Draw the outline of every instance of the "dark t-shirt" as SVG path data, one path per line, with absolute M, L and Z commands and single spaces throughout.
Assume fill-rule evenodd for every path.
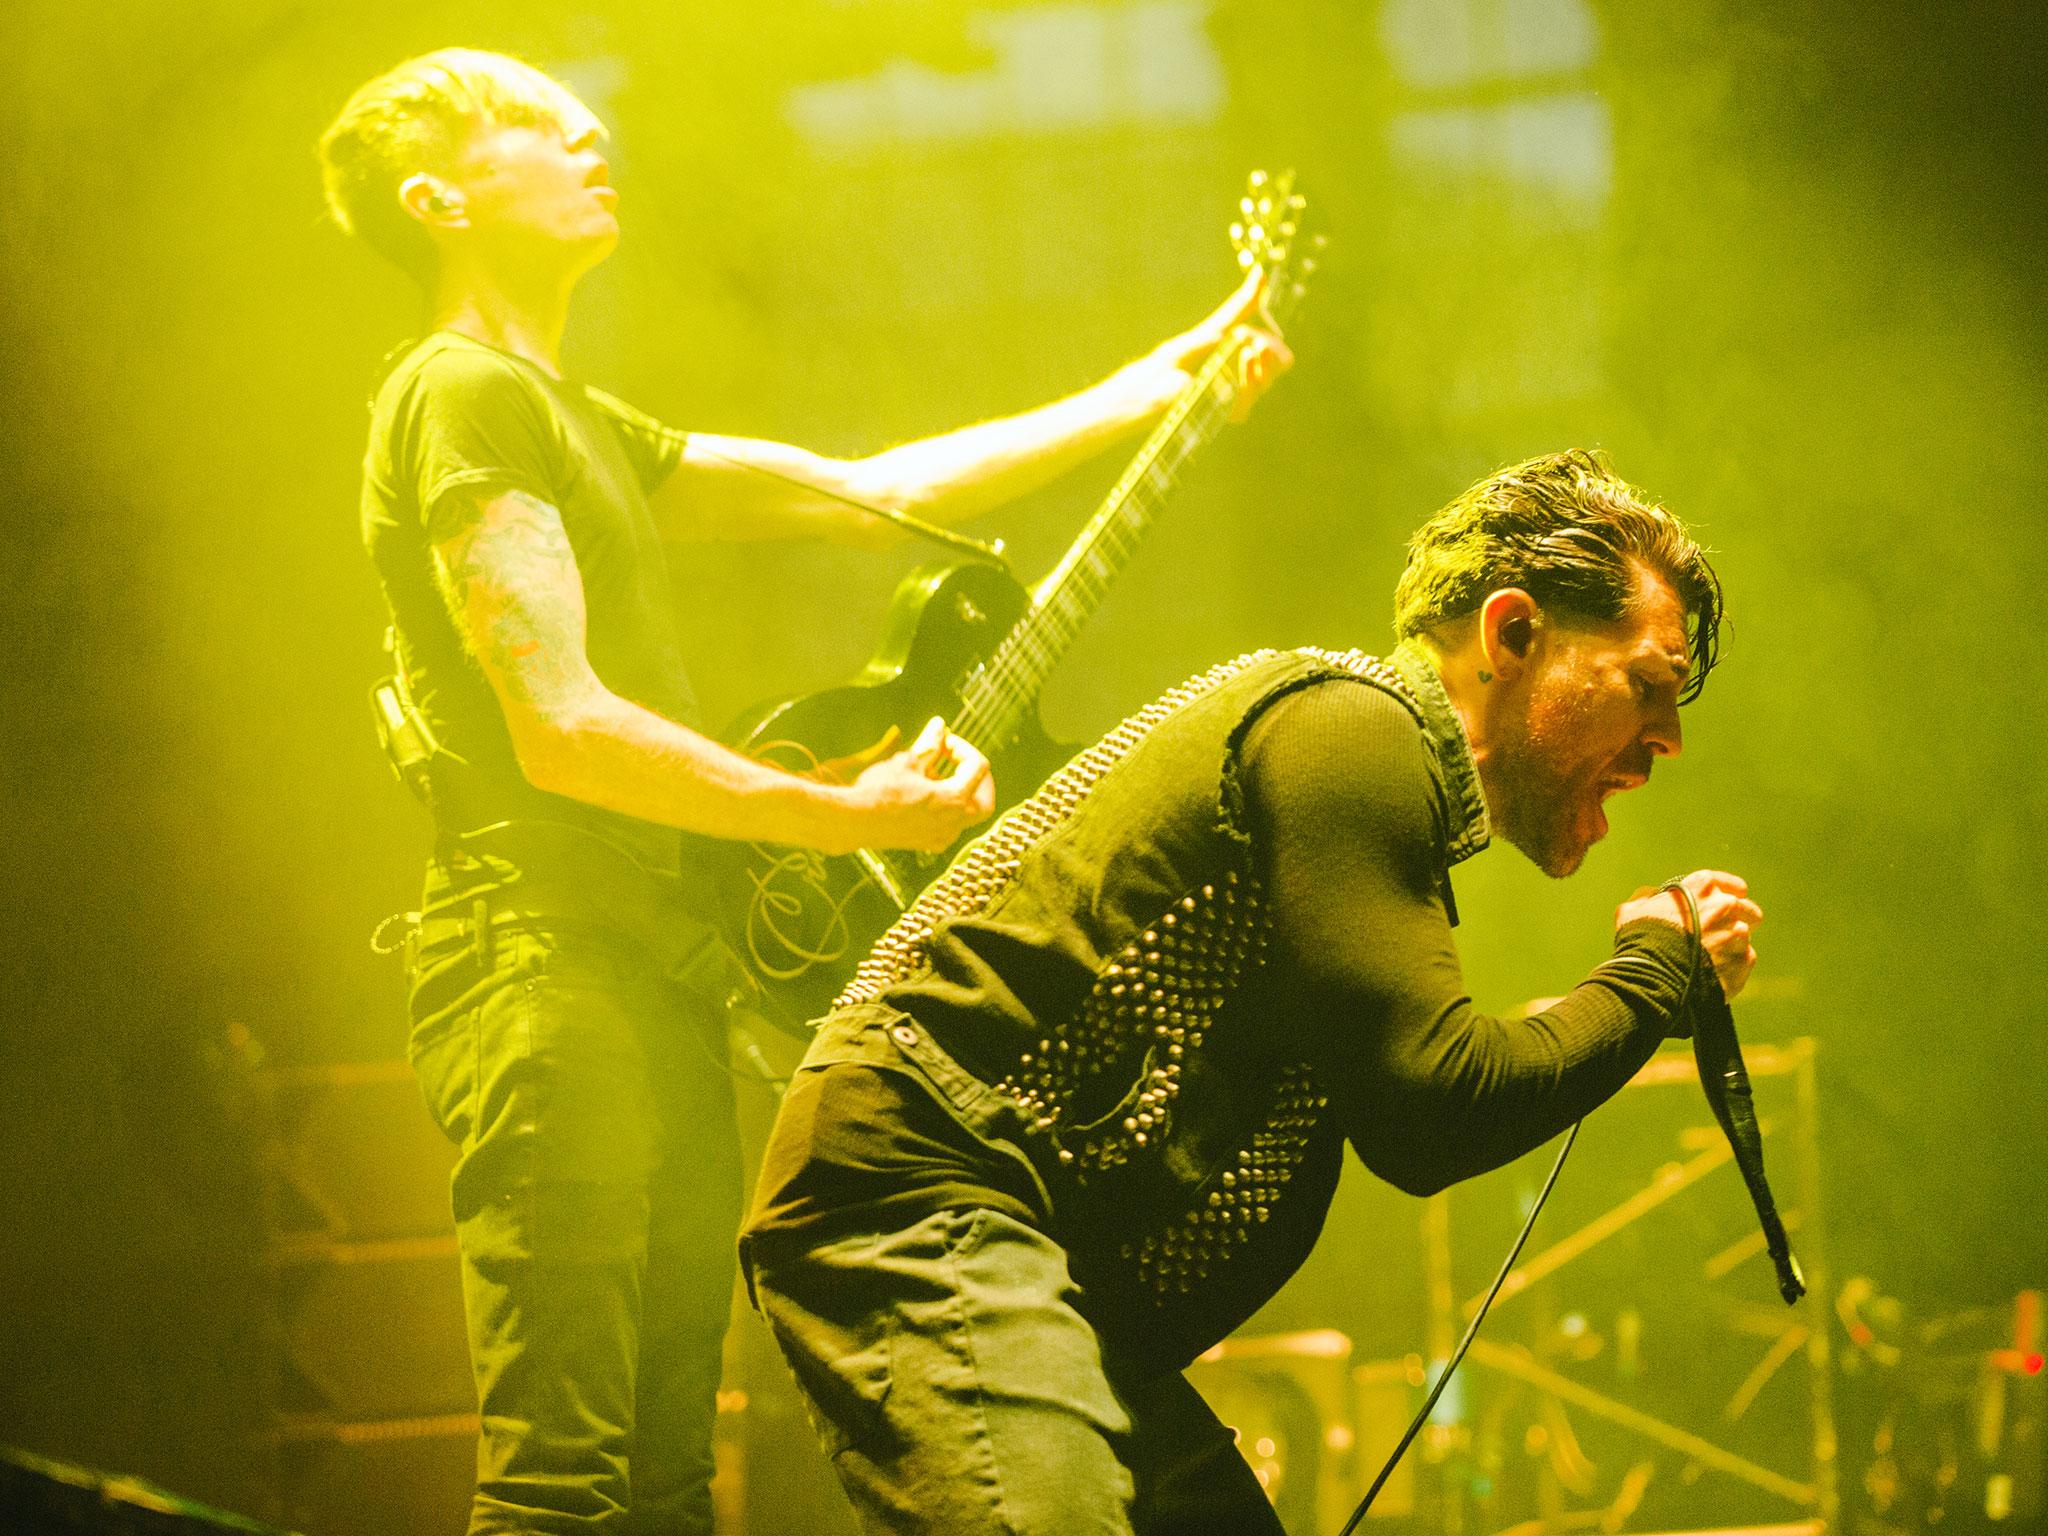
M 410 348 L 387 373 L 374 399 L 361 506 L 362 534 L 380 576 L 414 699 L 448 755 L 435 760 L 437 811 L 448 834 L 509 820 L 540 819 L 593 830 L 659 870 L 678 869 L 684 840 L 673 830 L 538 791 L 523 778 L 496 696 L 474 659 L 466 653 L 433 578 L 432 545 L 458 530 L 476 500 L 521 491 L 558 509 L 581 576 L 587 609 L 586 652 L 599 679 L 616 694 L 693 729 L 700 714 L 685 671 L 664 550 L 645 498 L 680 462 L 686 437 L 596 389 L 554 377 L 523 359 L 453 332 L 436 332 Z

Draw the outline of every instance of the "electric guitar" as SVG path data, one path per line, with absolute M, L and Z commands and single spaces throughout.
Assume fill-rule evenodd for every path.
M 1002 809 L 1025 797 L 1072 754 L 1046 736 L 1037 714 L 1041 688 L 1156 518 L 1189 458 L 1225 425 L 1235 396 L 1238 345 L 1227 342 L 1208 357 L 1055 567 L 1028 591 L 998 558 L 935 562 L 909 574 L 892 597 L 880 646 L 864 671 L 846 685 L 760 707 L 739 720 L 728 738 L 739 751 L 800 774 L 844 778 L 909 740 L 934 714 L 991 758 Z M 727 940 L 749 976 L 740 1000 L 770 1022 L 798 1036 L 827 1011 L 871 946 L 951 857 L 870 849 L 838 857 L 786 845 L 752 844 L 739 849 L 740 871 L 726 905 Z M 1254 172 L 1229 231 L 1240 267 L 1265 273 L 1268 315 L 1279 324 L 1300 300 L 1321 241 L 1296 254 L 1305 202 L 1293 189 L 1293 176 Z

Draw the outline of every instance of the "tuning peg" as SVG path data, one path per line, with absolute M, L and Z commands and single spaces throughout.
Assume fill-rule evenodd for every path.
M 1229 227 L 1229 236 L 1234 243 L 1240 243 L 1246 238 L 1247 228 L 1243 222 L 1233 222 Z
M 1255 263 L 1256 259 L 1254 253 L 1248 249 L 1240 249 L 1235 253 L 1237 262 L 1241 269 L 1249 270 Z
M 1255 169 L 1248 175 L 1248 185 L 1255 189 L 1264 187 L 1270 179 L 1268 172 L 1262 169 Z

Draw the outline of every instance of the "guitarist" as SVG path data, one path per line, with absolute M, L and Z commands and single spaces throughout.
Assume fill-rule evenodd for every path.
M 389 367 L 373 402 L 361 521 L 392 615 L 395 677 L 385 721 L 438 822 L 420 917 L 409 938 L 413 1061 L 431 1110 L 461 1152 L 451 1185 L 482 1425 L 471 1532 L 711 1531 L 710 1442 L 741 1179 L 731 1089 L 693 837 L 762 840 L 840 852 L 863 846 L 942 850 L 993 805 L 986 759 L 935 720 L 913 745 L 841 784 L 812 783 L 730 752 L 701 734 L 674 621 L 661 541 L 808 537 L 881 548 L 897 533 L 860 506 L 905 510 L 942 524 L 1000 505 L 1148 426 L 1225 338 L 1243 340 L 1244 398 L 1254 398 L 1291 360 L 1277 337 L 1255 327 L 1261 295 L 1250 281 L 1203 322 L 1082 392 L 1032 411 L 845 462 L 765 441 L 681 433 L 562 373 L 558 354 L 572 292 L 621 235 L 598 119 L 559 82 L 507 56 L 452 48 L 406 62 L 355 91 L 319 145 L 333 217 L 422 283 L 431 327 Z

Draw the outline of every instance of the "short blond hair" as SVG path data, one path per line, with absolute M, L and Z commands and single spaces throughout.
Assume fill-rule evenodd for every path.
M 335 222 L 424 283 L 432 280 L 436 265 L 433 247 L 423 228 L 400 204 L 399 187 L 415 173 L 447 174 L 464 140 L 477 130 L 508 125 L 577 130 L 586 122 L 604 128 L 572 91 L 536 67 L 503 53 L 448 47 L 406 61 L 357 88 L 319 141 L 318 149 L 327 206 Z

